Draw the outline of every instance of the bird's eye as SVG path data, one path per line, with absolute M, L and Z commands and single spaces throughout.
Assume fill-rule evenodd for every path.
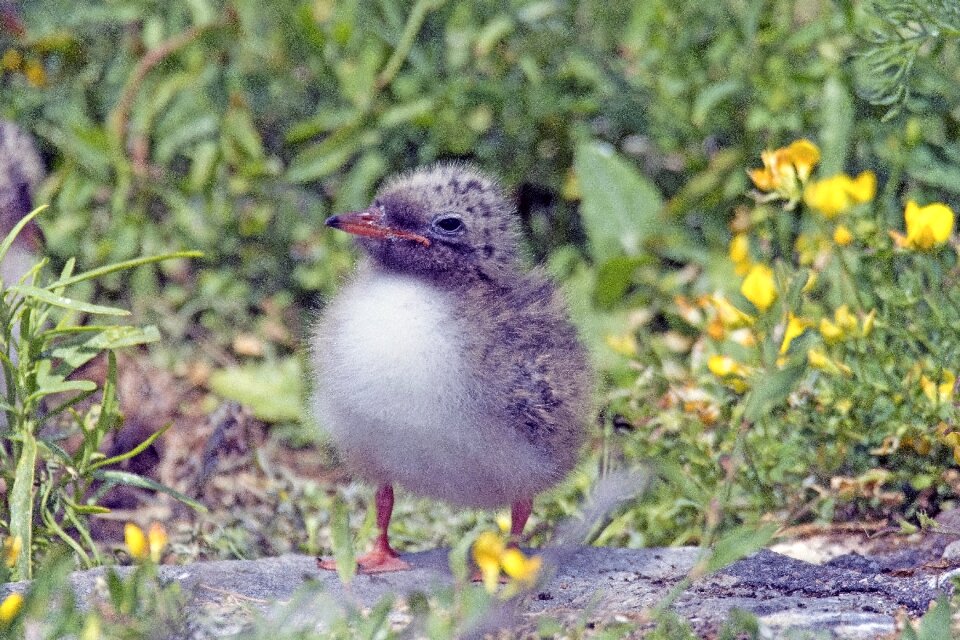
M 438 229 L 446 233 L 454 233 L 462 231 L 464 227 L 464 224 L 461 218 L 451 215 L 444 215 L 434 220 L 433 225 Z

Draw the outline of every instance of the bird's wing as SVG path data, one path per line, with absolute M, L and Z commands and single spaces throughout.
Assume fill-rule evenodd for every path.
M 548 438 L 557 431 L 558 410 L 562 403 L 556 392 L 551 379 L 549 363 L 550 354 L 542 354 L 531 360 L 522 360 L 515 365 L 510 387 L 509 410 L 517 419 L 516 425 L 527 439 L 533 443 Z

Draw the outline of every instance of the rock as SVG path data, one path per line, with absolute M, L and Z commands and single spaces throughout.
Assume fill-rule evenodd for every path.
M 943 559 L 950 561 L 955 561 L 960 560 L 960 540 L 956 540 L 948 544 L 945 548 L 942 554 Z
M 940 593 L 922 576 L 898 577 L 871 572 L 869 562 L 851 566 L 815 565 L 763 550 L 689 586 L 671 607 L 701 635 L 711 638 L 737 608 L 758 616 L 762 637 L 824 638 L 865 640 L 884 637 L 895 631 L 895 616 L 904 612 L 917 618 Z M 351 603 L 369 607 L 385 596 L 425 592 L 453 584 L 445 549 L 404 555 L 415 569 L 407 572 L 357 576 L 347 592 L 334 572 L 319 571 L 312 556 L 291 555 L 250 561 L 224 561 L 160 567 L 161 579 L 178 582 L 189 598 L 190 628 L 195 638 L 218 638 L 235 633 L 254 620 L 252 610 L 267 614 L 268 628 L 311 628 L 330 620 Z M 477 635 L 508 626 L 517 634 L 532 632 L 542 616 L 567 624 L 627 621 L 650 626 L 649 611 L 660 603 L 696 563 L 700 550 L 693 548 L 641 549 L 579 548 L 544 550 L 545 567 L 556 567 L 554 577 L 537 588 L 516 610 L 497 610 L 477 630 Z M 89 604 L 95 592 L 96 579 L 105 569 L 73 573 L 72 582 L 80 602 Z M 394 608 L 389 620 L 398 626 L 408 623 L 411 615 L 401 606 Z M 0 586 L 0 595 L 27 588 L 25 582 Z

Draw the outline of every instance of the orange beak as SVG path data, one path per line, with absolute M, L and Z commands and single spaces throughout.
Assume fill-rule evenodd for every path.
M 383 211 L 378 207 L 371 206 L 367 210 L 336 215 L 329 218 L 325 221 L 325 225 L 359 236 L 380 239 L 401 239 L 414 241 L 426 247 L 430 246 L 430 240 L 424 236 L 407 231 L 392 228 L 383 224 Z

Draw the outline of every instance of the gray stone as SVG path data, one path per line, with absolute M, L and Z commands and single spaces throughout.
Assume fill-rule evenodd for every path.
M 672 604 L 672 609 L 705 637 L 715 633 L 737 608 L 758 616 L 763 637 L 869 640 L 893 633 L 897 614 L 921 615 L 939 592 L 927 583 L 928 576 L 895 577 L 841 566 L 815 565 L 763 550 L 689 586 Z M 348 606 L 371 606 L 385 596 L 424 592 L 453 584 L 446 549 L 404 555 L 413 566 L 412 571 L 356 576 L 349 589 L 344 589 L 335 573 L 318 570 L 313 557 L 293 555 L 249 561 L 224 561 L 160 567 L 161 579 L 178 582 L 189 598 L 192 634 L 196 638 L 227 637 L 264 615 L 274 629 L 312 628 L 332 619 Z M 649 629 L 650 614 L 687 575 L 701 553 L 695 548 L 640 549 L 577 548 L 544 550 L 545 565 L 554 574 L 514 607 L 496 612 L 475 635 L 508 626 L 518 633 L 533 631 L 540 616 L 549 616 L 563 623 L 635 622 Z M 96 592 L 96 582 L 105 569 L 74 573 L 71 580 L 81 602 L 89 603 Z M 410 620 L 401 607 L 393 609 L 390 620 L 400 626 Z M 0 586 L 0 595 L 27 587 L 24 582 Z

